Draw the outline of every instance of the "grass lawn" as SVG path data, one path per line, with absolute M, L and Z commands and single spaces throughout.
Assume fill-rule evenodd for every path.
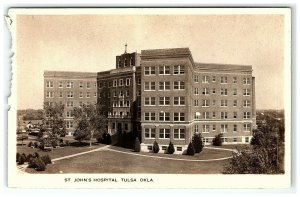
M 37 172 L 32 169 L 25 170 L 30 173 L 41 173 L 45 174 L 50 173 L 119 173 L 144 173 L 173 174 L 221 174 L 224 165 L 228 160 L 219 161 L 199 162 L 179 161 L 173 160 L 169 160 L 158 158 L 152 158 L 126 154 L 112 151 L 103 150 L 82 155 L 75 157 L 70 158 L 57 161 L 53 164 L 47 165 L 46 171 L 42 172 Z M 182 156 L 192 158 L 187 156 L 181 155 L 176 155 L 181 157 Z M 218 150 L 208 150 L 211 151 L 220 151 Z M 165 154 L 162 155 L 166 156 Z
M 40 156 L 48 154 L 53 159 L 69 155 L 87 151 L 102 147 L 103 146 L 104 146 L 103 144 L 99 144 L 97 145 L 87 146 L 79 147 L 71 146 L 67 146 L 59 148 L 54 148 L 53 151 L 44 151 L 37 148 L 31 148 L 26 145 L 21 146 L 17 146 L 17 152 L 21 154 L 23 153 L 27 154 L 26 155 L 31 153 L 32 154 L 36 152 L 40 154 Z
M 207 149 L 205 147 L 201 153 L 198 153 L 193 156 L 184 155 L 180 154 L 170 154 L 156 153 L 158 154 L 151 152 L 141 152 L 137 153 L 130 149 L 125 149 L 120 147 L 112 146 L 111 145 L 110 149 L 118 150 L 122 151 L 127 152 L 138 154 L 146 155 L 163 157 L 174 158 L 182 159 L 197 160 L 205 160 L 214 159 L 223 158 L 231 156 L 233 152 L 225 150 L 219 150 Z

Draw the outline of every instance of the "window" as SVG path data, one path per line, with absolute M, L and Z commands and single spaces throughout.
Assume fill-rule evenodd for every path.
M 90 98 L 90 92 L 86 92 L 86 98 Z
M 209 95 L 209 89 L 207 88 L 203 88 L 202 94 L 205 95 Z
M 237 77 L 233 77 L 233 83 L 236 84 L 237 82 Z
M 235 123 L 233 126 L 233 132 L 237 132 L 237 125 Z
M 122 67 L 121 66 L 121 60 L 119 58 L 118 63 L 118 68 Z
M 145 87 L 144 87 L 146 91 L 151 91 L 155 90 L 155 82 L 145 82 Z
M 185 114 L 183 113 L 176 113 L 175 111 L 174 116 L 174 121 L 185 121 Z
M 182 151 L 182 147 L 177 147 L 176 150 L 178 151 Z
M 212 105 L 215 106 L 216 104 L 216 100 L 213 100 Z
M 79 98 L 83 98 L 83 92 L 79 92 Z
M 233 103 L 233 107 L 237 107 L 237 100 L 234 100 Z
M 212 118 L 216 118 L 216 112 L 212 112 Z
M 212 131 L 216 131 L 216 125 L 214 123 L 212 126 Z
M 185 67 L 182 65 L 177 65 L 173 67 L 175 68 L 174 69 L 173 74 L 175 75 L 184 74 L 185 72 Z
M 145 138 L 150 138 L 154 139 L 156 136 L 155 137 L 156 132 L 155 134 L 155 128 L 145 128 Z M 152 149 L 152 146 L 151 147 Z
M 141 96 L 141 90 L 138 90 L 137 92 L 137 96 Z
M 129 97 L 129 90 L 126 90 L 126 97 Z
M 119 86 L 123 86 L 124 84 L 123 83 L 123 79 L 119 79 Z
M 159 90 L 170 90 L 170 82 L 168 81 L 164 81 L 166 82 L 159 82 Z
M 199 83 L 199 76 L 198 75 L 194 75 L 194 81 L 195 83 Z
M 250 89 L 244 89 L 243 91 L 243 95 L 246 96 L 250 96 Z
M 145 75 L 155 75 L 155 67 L 145 67 Z
M 213 88 L 212 91 L 213 94 L 217 93 L 216 92 L 215 88 Z
M 243 118 L 245 119 L 249 119 L 251 115 L 251 113 L 249 112 L 244 112 L 244 114 Z
M 74 96 L 73 92 L 67 92 L 67 98 L 73 98 Z
M 170 129 L 160 129 L 159 132 L 159 138 L 165 139 L 170 138 Z
M 84 105 L 82 101 L 79 102 L 79 107 L 83 107 L 83 105 Z
M 212 82 L 216 82 L 216 76 L 212 76 Z
M 63 88 L 63 82 L 59 82 L 59 88 Z
M 199 95 L 199 89 L 198 88 L 194 88 L 194 95 Z
M 119 95 L 120 97 L 124 97 L 124 95 L 123 91 L 120 91 Z
M 174 90 L 184 90 L 185 88 L 185 82 L 181 81 L 174 81 Z
M 228 112 L 221 112 L 221 119 L 227 119 L 228 118 L 227 113 Z
M 155 102 L 155 97 L 145 97 L 145 106 L 155 106 L 156 105 Z
M 113 81 L 113 87 L 117 87 L 117 79 L 116 79 L 114 80 Z
M 140 85 L 141 85 L 141 78 L 138 78 L 137 82 L 138 80 L 137 84 Z
M 177 106 L 184 106 L 185 104 L 185 97 L 174 97 L 174 105 Z
M 128 129 L 128 123 L 124 123 L 124 130 L 127 131 Z
M 74 83 L 72 82 L 67 82 L 67 86 L 65 87 L 69 88 L 73 88 L 74 87 Z
M 194 106 L 197 107 L 199 106 L 199 100 L 194 100 Z
M 86 87 L 87 88 L 89 89 L 90 87 L 90 82 L 87 82 Z
M 251 127 L 251 123 L 244 123 L 243 128 L 244 126 L 244 132 L 250 132 Z
M 130 86 L 131 79 L 130 78 L 126 78 L 126 86 Z
M 174 129 L 174 139 L 185 139 L 185 129 Z
M 126 107 L 130 107 L 130 102 L 131 101 L 127 100 L 124 102 L 126 103 Z
M 130 61 L 130 65 L 133 66 L 134 64 L 133 58 L 131 56 Z
M 245 142 L 248 143 L 249 143 L 249 137 L 245 137 Z
M 202 107 L 209 107 L 209 100 L 205 100 L 207 99 L 203 100 L 202 101 Z
M 194 115 L 194 119 L 199 120 L 200 118 L 200 112 L 195 112 Z
M 170 105 L 170 97 L 159 97 L 159 105 Z
M 203 131 L 204 133 L 208 133 L 209 131 L 209 125 L 205 124 L 204 126 L 203 124 Z
M 147 146 L 147 150 L 151 151 L 153 148 L 152 146 Z M 145 138 L 146 138 L 146 137 L 145 136 Z
M 54 86 L 53 85 L 53 81 L 47 81 L 46 83 L 46 87 L 49 88 L 53 88 Z
M 233 138 L 233 142 L 237 142 L 237 138 Z
M 194 132 L 197 133 L 199 132 L 199 125 L 194 125 Z
M 243 80 L 243 84 L 246 85 L 250 85 L 251 83 L 250 78 L 244 78 Z
M 159 115 L 159 121 L 170 121 L 170 113 L 168 112 L 160 112 Z
M 209 83 L 209 76 L 203 76 L 202 79 L 202 83 Z
M 66 121 L 66 128 L 68 129 L 73 128 L 73 122 L 71 121 Z
M 67 105 L 66 103 L 67 107 L 73 107 L 73 103 L 74 105 L 73 101 L 67 101 Z
M 108 83 L 108 87 L 111 87 L 112 84 L 110 80 Z
M 67 111 L 66 117 L 69 118 L 75 117 L 74 116 L 73 111 Z
M 115 97 L 117 97 L 117 92 L 115 90 L 113 93 L 114 98 Z
M 127 65 L 127 59 L 125 57 L 124 62 L 124 67 L 128 66 Z
M 228 105 L 228 104 L 227 100 L 221 100 L 221 107 L 227 107 Z
M 221 77 L 221 84 L 227 84 L 227 77 L 223 77 L 225 76 Z
M 236 96 L 237 94 L 237 89 L 233 89 L 233 96 Z
M 170 66 L 160 66 L 159 69 L 159 75 L 169 75 L 170 73 Z
M 94 92 L 94 97 L 97 97 L 97 92 Z M 101 94 L 98 95 L 101 96 Z M 104 93 L 103 94 L 104 96 Z
M 167 150 L 167 146 L 162 146 L 162 150 L 164 151 Z
M 243 103 L 244 103 L 243 106 L 246 107 L 250 107 L 251 105 L 250 104 L 250 100 L 244 100 Z
M 94 87 L 97 88 L 97 83 L 94 83 Z M 100 82 L 100 84 L 101 84 L 101 83 Z
M 62 98 L 63 98 L 63 92 L 59 92 L 59 97 Z
M 203 119 L 209 119 L 209 112 L 203 112 Z
M 226 124 L 221 124 L 221 133 L 226 133 L 227 131 L 228 125 Z
M 233 118 L 236 119 L 237 117 L 237 112 L 233 112 Z
M 53 92 L 47 92 L 46 94 L 46 98 L 53 98 L 53 94 L 54 96 Z
M 144 117 L 145 121 L 155 121 L 155 112 L 145 112 L 145 119 Z
M 228 94 L 227 89 L 221 88 L 221 95 L 223 96 L 227 96 Z

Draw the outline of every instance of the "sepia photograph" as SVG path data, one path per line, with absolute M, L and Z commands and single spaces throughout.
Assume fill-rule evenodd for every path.
M 16 9 L 10 9 L 6 19 L 12 40 L 12 81 L 9 117 L 9 185 L 13 187 L 45 187 L 43 183 L 50 182 L 47 187 L 93 187 L 206 188 L 247 188 L 252 187 L 285 188 L 290 186 L 291 172 L 291 87 L 290 83 L 291 69 L 291 13 L 289 8 L 154 8 L 44 9 Z

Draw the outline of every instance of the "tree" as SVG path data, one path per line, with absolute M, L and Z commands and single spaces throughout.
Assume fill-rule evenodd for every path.
M 222 140 L 223 134 L 219 133 L 221 134 L 218 134 L 213 138 L 212 143 L 214 146 L 222 146 Z
M 170 141 L 169 145 L 167 149 L 167 152 L 168 154 L 172 154 L 176 151 L 175 150 L 173 143 Z
M 187 153 L 187 155 L 193 156 L 195 154 L 195 150 L 192 144 L 192 142 L 190 142 L 188 146 Z
M 153 144 L 153 151 L 154 153 L 158 153 L 160 149 L 158 143 L 157 144 L 156 139 Z
M 91 146 L 93 137 L 98 138 L 99 138 L 105 133 L 107 133 L 107 118 L 101 113 L 100 106 L 95 104 L 90 104 L 77 108 L 76 106 L 74 109 L 74 119 L 77 124 L 77 126 L 74 133 L 75 139 L 81 142 L 83 140 L 89 140 Z
M 44 114 L 43 122 L 45 126 L 41 126 L 42 133 L 39 133 L 40 140 L 43 145 L 47 146 L 51 146 L 53 142 L 53 141 L 58 142 L 59 138 L 62 134 L 65 134 L 66 130 L 65 124 L 63 116 L 64 109 L 64 105 L 56 103 L 52 104 L 45 102 L 44 105 Z M 46 131 L 47 129 L 47 133 L 43 138 L 43 131 Z
M 134 148 L 135 152 L 140 152 L 141 148 L 139 139 L 138 138 L 137 136 L 135 140 L 135 144 Z
M 202 140 L 202 138 L 201 133 L 196 133 L 193 135 L 192 142 L 193 146 L 195 150 L 195 153 L 199 153 L 203 150 L 204 144 Z

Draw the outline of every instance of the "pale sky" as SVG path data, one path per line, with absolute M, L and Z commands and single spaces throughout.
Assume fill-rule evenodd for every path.
M 284 55 L 284 32 L 283 15 L 236 15 L 168 16 L 101 16 L 97 15 L 51 16 L 26 16 L 18 16 L 17 21 L 17 52 L 16 52 L 18 75 L 17 89 L 18 93 L 18 109 L 32 108 L 37 109 L 42 108 L 43 100 L 43 70 L 97 72 L 115 68 L 115 56 L 124 53 L 124 44 L 128 43 L 128 52 L 139 52 L 144 49 L 174 48 L 189 47 L 192 53 L 195 62 L 252 65 L 254 70 L 253 74 L 256 78 L 256 109 L 284 109 Z

